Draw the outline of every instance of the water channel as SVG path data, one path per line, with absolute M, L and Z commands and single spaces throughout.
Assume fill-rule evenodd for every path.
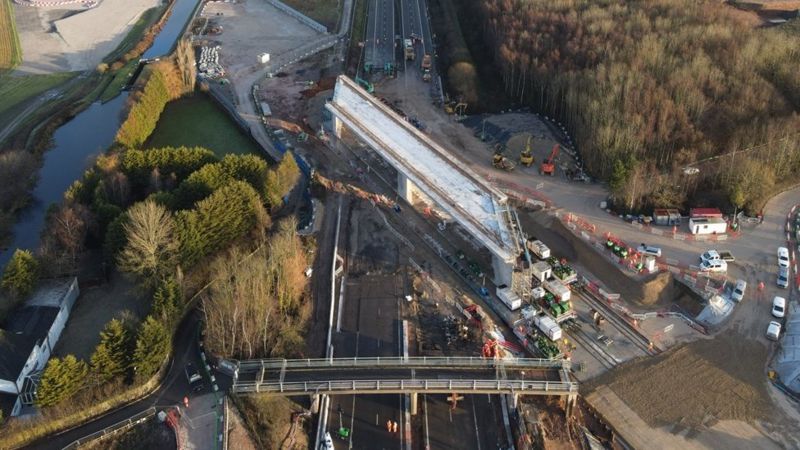
M 62 202 L 64 192 L 94 161 L 97 156 L 112 144 L 121 120 L 120 116 L 128 93 L 124 93 L 105 104 L 95 103 L 58 128 L 53 135 L 53 145 L 44 155 L 43 165 L 39 172 L 39 177 L 33 192 L 31 204 L 22 211 L 12 231 L 13 239 L 8 248 L 0 250 L 0 268 L 4 267 L 16 248 L 35 250 L 38 246 L 47 211 L 51 204 Z M 151 48 L 144 53 L 143 58 L 155 58 L 170 53 L 177 39 L 182 33 L 199 0 L 175 0 L 172 12 L 161 32 L 157 35 Z

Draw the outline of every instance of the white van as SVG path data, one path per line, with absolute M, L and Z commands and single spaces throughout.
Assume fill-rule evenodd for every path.
M 742 302 L 743 298 L 747 285 L 746 281 L 740 279 L 737 280 L 731 295 L 731 299 L 737 302 Z
M 638 252 L 643 254 L 650 255 L 656 257 L 661 257 L 662 252 L 661 248 L 653 246 L 645 245 L 647 244 L 643 243 L 636 248 Z

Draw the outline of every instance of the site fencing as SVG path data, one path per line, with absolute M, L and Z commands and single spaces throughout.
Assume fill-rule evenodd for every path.
M 79 439 L 64 447 L 64 450 L 69 450 L 76 449 L 90 442 L 101 440 L 110 437 L 112 437 L 146 421 L 156 414 L 156 407 L 152 407 L 129 418 L 112 425 L 99 431 Z

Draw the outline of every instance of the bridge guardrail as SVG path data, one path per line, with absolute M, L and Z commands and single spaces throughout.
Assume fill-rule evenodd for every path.
M 156 407 L 151 407 L 146 410 L 136 414 L 129 418 L 116 423 L 94 433 L 74 441 L 61 450 L 70 450 L 75 449 L 90 442 L 114 435 L 129 428 L 145 421 L 156 413 Z
M 566 395 L 578 393 L 578 384 L 574 382 L 513 380 L 467 380 L 411 379 L 406 380 L 339 380 L 335 381 L 265 382 L 261 383 L 257 382 L 237 383 L 231 388 L 234 393 L 253 393 L 290 395 L 297 394 L 331 394 L 383 392 L 388 393 L 425 392 L 432 393 L 449 393 L 453 392 L 466 393 L 472 392 L 479 393 L 512 393 L 536 395 Z
M 418 367 L 422 366 L 434 368 L 487 368 L 502 367 L 509 368 L 516 367 L 532 369 L 571 369 L 570 361 L 533 358 L 505 359 L 487 359 L 480 357 L 422 357 L 382 357 L 326 358 L 292 359 L 293 360 L 277 359 L 250 360 L 238 362 L 239 373 L 264 369 L 269 370 L 295 369 L 302 368 L 352 368 L 375 367 Z

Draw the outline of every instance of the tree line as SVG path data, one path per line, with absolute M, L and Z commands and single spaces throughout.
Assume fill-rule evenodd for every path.
M 796 71 L 800 53 L 797 24 L 773 28 L 758 28 L 725 4 L 710 1 L 658 0 L 645 2 L 570 0 L 551 1 L 471 0 L 468 7 L 482 19 L 484 39 L 495 49 L 495 62 L 508 95 L 566 123 L 590 172 L 609 181 L 615 198 L 626 209 L 682 205 L 687 200 L 698 205 L 709 201 L 711 193 L 728 205 L 757 209 L 783 180 L 797 181 L 800 165 L 800 72 Z M 701 174 L 693 179 L 683 174 L 683 167 L 716 155 L 727 155 L 715 163 L 700 166 Z M 763 179 L 765 188 L 751 180 Z
M 295 349 L 302 343 L 301 332 L 308 309 L 297 305 L 304 288 L 305 253 L 294 229 L 297 225 L 292 221 L 283 222 L 271 239 L 266 236 L 271 224 L 267 200 L 284 197 L 300 176 L 292 154 L 288 153 L 276 167 L 269 169 L 264 161 L 252 155 L 228 155 L 220 161 L 204 148 L 167 148 L 150 151 L 129 150 L 99 157 L 94 166 L 66 192 L 64 204 L 50 212 L 42 252 L 38 257 L 26 250 L 18 250 L 5 268 L 1 284 L 5 292 L 20 300 L 30 294 L 40 273 L 53 270 L 53 261 L 75 264 L 79 256 L 86 248 L 87 236 L 106 230 L 102 240 L 109 263 L 133 277 L 150 295 L 150 314 L 140 322 L 130 318 L 110 321 L 101 333 L 99 342 L 88 362 L 70 355 L 51 358 L 42 374 L 37 395 L 38 406 L 55 407 L 76 396 L 91 397 L 114 386 L 138 384 L 154 376 L 168 356 L 171 346 L 171 335 L 184 311 L 185 303 L 181 279 L 183 273 L 249 235 L 261 242 L 260 274 L 269 286 L 268 295 L 235 306 L 256 314 L 263 303 L 276 302 L 275 322 L 270 322 L 270 339 L 258 339 L 278 348 Z M 251 240 L 245 240 L 228 253 L 221 253 L 212 265 L 217 272 L 235 274 L 250 267 L 237 268 L 237 258 Z M 208 316 L 219 323 L 216 313 L 224 310 L 227 288 L 215 288 L 204 303 Z M 174 198 L 186 186 L 193 187 L 195 203 L 177 206 Z M 250 336 L 249 324 L 225 323 Z M 160 168 L 174 183 L 155 182 Z M 102 216 L 111 207 L 117 214 L 105 218 L 105 228 L 99 225 Z M 224 304 L 218 308 L 212 305 L 212 298 Z M 263 345 L 257 348 L 259 356 L 265 352 Z M 237 319 L 250 321 L 256 315 Z M 43 271 L 41 261 L 49 261 Z M 282 204 L 269 205 L 273 210 Z
M 116 142 L 128 148 L 140 148 L 155 129 L 161 114 L 168 102 L 193 91 L 195 84 L 195 73 L 194 58 L 190 44 L 186 41 L 181 41 L 174 56 L 170 59 L 149 64 L 141 76 L 146 79 L 141 90 L 135 90 L 128 100 L 129 108 L 126 118 L 121 125 L 116 136 Z

